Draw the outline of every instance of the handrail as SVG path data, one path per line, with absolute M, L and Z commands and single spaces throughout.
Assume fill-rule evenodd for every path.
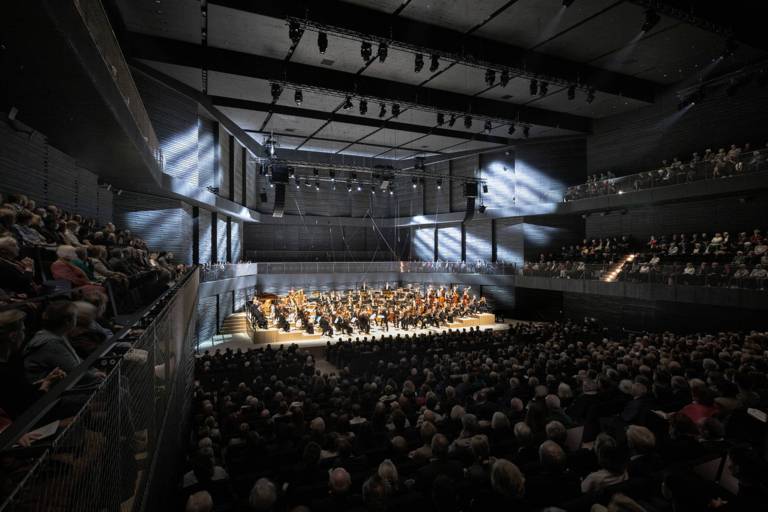
M 137 316 L 130 326 L 126 326 L 100 345 L 86 359 L 22 414 L 5 430 L 0 435 L 0 453 L 12 447 L 21 436 L 34 428 L 35 424 L 56 404 L 63 395 L 73 389 L 81 378 L 89 371 L 98 360 L 104 357 L 133 330 L 137 328 L 142 320 L 145 320 L 149 313 L 187 282 L 196 270 L 194 266 L 171 288 L 167 290 L 156 299 Z M 158 317 L 165 312 L 170 302 L 168 302 L 153 316 Z M 92 392 L 98 391 L 101 385 L 92 388 Z

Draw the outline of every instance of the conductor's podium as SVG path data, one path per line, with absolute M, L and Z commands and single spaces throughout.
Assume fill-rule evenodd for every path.
M 452 329 L 457 328 L 466 328 L 480 326 L 491 325 L 495 325 L 495 315 L 490 313 L 482 313 L 475 316 L 455 318 L 453 322 L 449 323 L 448 327 Z

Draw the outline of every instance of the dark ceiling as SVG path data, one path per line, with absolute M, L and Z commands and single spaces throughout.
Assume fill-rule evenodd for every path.
M 522 137 L 525 126 L 531 138 L 588 133 L 591 120 L 646 107 L 661 90 L 713 67 L 712 61 L 722 54 L 731 29 L 740 42 L 732 55 L 716 64 L 721 72 L 764 58 L 759 35 L 744 17 L 719 15 L 711 6 L 696 5 L 696 17 L 676 9 L 687 8 L 685 1 L 658 2 L 615 0 L 575 0 L 566 8 L 561 0 L 430 0 L 278 1 L 210 0 L 202 10 L 200 0 L 114 0 L 113 11 L 126 55 L 210 95 L 215 104 L 260 143 L 273 133 L 282 148 L 357 156 L 403 159 L 501 147 Z M 658 21 L 649 32 L 641 31 L 649 4 L 657 4 Z M 549 84 L 545 94 L 531 94 L 531 79 Z M 289 37 L 289 22 L 296 21 L 302 30 L 294 43 Z M 361 56 L 361 41 L 371 42 L 372 56 L 366 62 Z M 319 53 L 318 33 L 327 33 L 327 51 Z M 283 94 L 274 102 L 270 84 L 280 82 Z M 384 62 L 376 57 L 381 40 L 388 44 Z M 415 72 L 416 54 L 424 55 L 424 68 Z M 439 55 L 437 70 L 430 71 L 432 53 Z M 500 85 L 501 71 L 506 70 L 510 79 L 505 86 Z M 495 70 L 492 85 L 487 84 L 486 69 Z M 392 117 L 392 104 L 400 105 L 400 116 Z M 360 99 L 367 100 L 367 113 L 360 113 Z M 295 90 L 301 90 L 303 102 L 295 103 Z M 444 113 L 444 125 L 438 125 L 438 113 Z M 452 113 L 457 119 L 453 126 L 447 125 Z M 348 95 L 353 108 L 343 109 Z M 205 85 L 201 68 L 208 70 Z M 387 114 L 379 117 L 382 102 Z M 468 114 L 473 123 L 464 126 Z

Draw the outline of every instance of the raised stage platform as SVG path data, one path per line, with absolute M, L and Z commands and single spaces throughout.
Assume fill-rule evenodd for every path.
M 312 334 L 296 329 L 286 332 L 273 327 L 266 329 L 257 329 L 252 332 L 251 338 L 255 345 L 282 343 L 300 343 L 314 341 L 320 341 L 324 344 L 328 341 L 337 341 L 350 338 L 347 334 L 336 334 L 332 337 L 323 335 L 319 333 Z M 444 332 L 451 329 L 461 329 L 478 326 L 491 328 L 496 324 L 494 315 L 489 313 L 483 313 L 475 316 L 459 318 L 445 327 L 438 328 L 414 329 L 407 330 L 390 328 L 387 332 L 373 325 L 369 336 L 355 331 L 351 336 L 352 338 L 363 337 L 374 338 L 399 334 L 437 332 Z

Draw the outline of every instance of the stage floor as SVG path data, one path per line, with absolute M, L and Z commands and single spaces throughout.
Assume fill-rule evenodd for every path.
M 450 330 L 454 331 L 466 328 L 450 327 L 402 330 L 404 329 L 391 329 L 384 331 L 376 327 L 372 327 L 369 336 L 362 333 L 354 333 L 350 336 L 344 335 L 324 336 L 319 334 L 313 335 L 306 335 L 300 331 L 293 331 L 289 333 L 284 333 L 278 341 L 254 343 L 249 334 L 244 332 L 227 335 L 219 335 L 200 343 L 199 347 L 201 351 L 214 348 L 223 350 L 227 348 L 235 349 L 239 348 L 244 349 L 262 346 L 269 344 L 274 346 L 283 345 L 297 344 L 303 348 L 325 346 L 328 341 L 335 343 L 343 340 L 360 338 L 377 339 L 388 336 L 436 333 L 444 333 Z M 481 330 L 506 330 L 510 327 L 507 322 L 479 325 Z

